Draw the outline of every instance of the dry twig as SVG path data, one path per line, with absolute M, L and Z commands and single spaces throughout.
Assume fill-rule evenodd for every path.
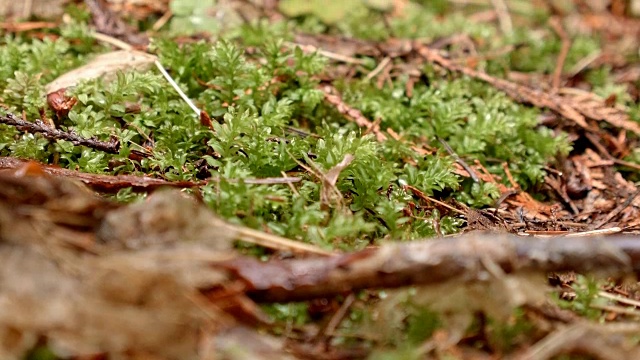
M 2 123 L 13 126 L 22 131 L 34 133 L 41 133 L 46 138 L 52 140 L 63 140 L 68 141 L 77 146 L 85 146 L 97 150 L 113 154 L 118 154 L 120 146 L 119 141 L 113 139 L 108 142 L 101 141 L 95 138 L 84 138 L 71 131 L 66 132 L 64 131 L 49 127 L 42 120 L 37 120 L 33 122 L 25 121 L 10 113 L 4 115 L 0 115 L 0 123 Z
M 560 87 L 561 78 L 566 58 L 571 47 L 571 42 L 559 19 L 555 18 L 552 18 L 549 23 L 558 36 L 560 37 L 562 45 L 557 59 L 555 71 L 554 70 L 552 81 L 552 93 L 556 93 Z
M 332 85 L 321 85 L 318 87 L 324 94 L 325 100 L 336 108 L 336 110 L 350 120 L 356 123 L 359 127 L 364 128 L 369 132 L 374 133 L 378 141 L 382 142 L 386 140 L 386 135 L 380 131 L 379 126 L 377 126 L 369 120 L 357 109 L 351 107 L 343 101 L 337 90 Z
M 216 178 L 203 181 L 169 181 L 148 176 L 122 175 L 106 175 L 86 173 L 71 170 L 54 166 L 41 164 L 11 157 L 0 157 L 0 169 L 12 169 L 17 170 L 31 163 L 39 167 L 41 172 L 46 174 L 78 180 L 97 191 L 109 193 L 117 191 L 124 188 L 130 187 L 135 191 L 148 191 L 162 187 L 190 188 L 194 187 L 203 186 L 210 182 L 220 181 Z M 279 178 L 244 179 L 240 180 L 247 184 L 263 185 L 290 184 L 301 181 L 301 179 L 296 177 L 284 177 Z M 235 179 L 228 179 L 225 181 L 234 182 L 240 181 Z
M 565 117 L 586 130 L 593 130 L 586 120 L 588 118 L 607 122 L 614 126 L 631 131 L 640 136 L 640 125 L 630 120 L 628 114 L 622 110 L 605 106 L 602 102 L 598 102 L 588 98 L 563 96 L 547 93 L 541 90 L 537 90 L 502 79 L 496 78 L 483 72 L 477 71 L 470 68 L 457 65 L 442 56 L 435 50 L 422 46 L 417 49 L 418 53 L 428 61 L 439 65 L 450 71 L 458 72 L 468 76 L 485 82 L 504 92 L 516 101 L 531 104 L 537 107 L 550 109 Z

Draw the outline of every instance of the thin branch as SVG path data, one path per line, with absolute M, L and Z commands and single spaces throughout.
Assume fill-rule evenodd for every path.
M 467 171 L 472 179 L 475 183 L 479 183 L 480 181 L 477 175 L 473 169 L 463 160 L 459 157 L 445 140 L 439 137 L 437 137 L 438 140 L 443 146 L 449 155 L 454 158 L 455 161 Z
M 161 73 L 169 83 L 179 95 L 188 105 L 196 114 L 196 116 L 200 117 L 202 112 L 201 111 L 182 90 L 164 68 L 162 64 L 157 60 L 154 63 Z
M 336 108 L 336 110 L 348 119 L 356 123 L 359 127 L 364 128 L 369 132 L 375 133 L 376 138 L 380 143 L 387 139 L 386 135 L 380 131 L 379 126 L 377 126 L 363 115 L 358 109 L 353 108 L 344 102 L 337 90 L 332 85 L 321 85 L 317 88 L 324 93 L 325 100 Z
M 38 119 L 33 122 L 26 121 L 19 118 L 13 114 L 8 113 L 5 115 L 0 115 L 0 123 L 10 125 L 15 127 L 21 131 L 33 133 L 41 133 L 46 138 L 52 140 L 63 140 L 68 141 L 77 146 L 85 146 L 97 150 L 113 154 L 118 154 L 120 147 L 119 141 L 115 140 L 108 142 L 101 141 L 95 138 L 84 138 L 71 131 L 67 132 L 47 126 L 43 121 Z
M 510 14 L 509 15 L 509 10 L 504 0 L 491 0 L 493 6 L 496 12 L 501 30 L 503 34 L 510 35 L 513 31 L 513 26 Z
M 382 60 L 380 62 L 376 67 L 374 70 L 373 70 L 366 76 L 365 81 L 369 81 L 377 76 L 386 66 L 390 64 L 391 60 L 391 58 L 387 56 Z
M 345 63 L 361 65 L 365 64 L 364 60 L 351 57 L 345 55 L 324 50 L 319 48 L 312 45 L 308 45 L 295 43 L 291 42 L 285 42 L 284 44 L 291 47 L 298 47 L 302 50 L 309 53 L 316 52 L 321 55 L 330 59 Z
M 238 226 L 230 224 L 225 224 L 225 226 L 232 230 L 240 240 L 258 245 L 269 249 L 290 251 L 298 253 L 304 253 L 325 256 L 332 256 L 336 254 L 322 249 L 316 246 L 298 241 L 292 240 L 279 236 L 256 230 L 242 226 Z
M 97 191 L 108 193 L 116 192 L 121 189 L 130 187 L 135 191 L 149 191 L 161 187 L 166 187 L 189 188 L 203 186 L 213 181 L 220 181 L 219 177 L 202 181 L 168 181 L 163 179 L 146 176 L 126 175 L 109 175 L 85 173 L 49 165 L 38 164 L 44 173 L 55 176 L 70 178 L 81 181 L 93 189 Z M 289 184 L 295 183 L 302 180 L 296 177 L 285 177 L 283 178 L 270 178 L 248 179 L 226 179 L 226 181 L 233 183 L 241 181 L 247 184 L 262 185 Z M 18 169 L 30 163 L 30 161 L 20 159 L 12 157 L 0 157 L 0 169 Z
M 599 293 L 598 291 L 598 296 L 613 300 L 623 304 L 630 305 L 636 307 L 640 307 L 640 301 L 610 293 L 604 291 L 600 291 Z
M 600 228 L 609 222 L 622 213 L 623 210 L 630 206 L 633 201 L 640 195 L 640 187 L 635 192 L 628 197 L 623 203 L 618 206 L 613 210 L 603 219 L 593 227 L 594 230 Z
M 557 18 L 553 18 L 548 22 L 552 28 L 561 39 L 561 48 L 557 59 L 555 71 L 554 70 L 552 81 L 552 87 L 551 92 L 556 93 L 560 87 L 561 78 L 565 62 L 569 51 L 571 47 L 571 43 L 568 36 L 561 23 Z
M 411 185 L 404 185 L 403 188 L 410 190 L 413 194 L 426 201 L 428 201 L 436 204 L 446 208 L 452 211 L 462 215 L 466 215 L 468 214 L 450 205 L 438 200 L 428 196 L 422 192 L 422 191 L 415 187 Z

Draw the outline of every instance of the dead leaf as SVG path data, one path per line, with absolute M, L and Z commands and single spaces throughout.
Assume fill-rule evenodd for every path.
M 98 56 L 88 63 L 82 66 L 60 76 L 45 86 L 46 93 L 49 94 L 63 88 L 69 88 L 75 86 L 82 81 L 100 78 L 107 82 L 114 80 L 118 72 L 133 70 L 143 72 L 149 70 L 153 65 L 157 58 L 156 56 L 142 52 L 130 50 L 121 50 L 103 54 Z
M 341 172 L 354 160 L 354 155 L 346 154 L 342 161 L 330 169 L 327 173 L 323 175 L 322 180 L 322 188 L 320 194 L 320 199 L 322 204 L 328 205 L 335 202 L 340 200 L 342 197 L 339 190 L 335 186 L 336 183 Z
M 77 102 L 77 98 L 73 97 L 70 97 L 65 94 L 66 88 L 60 88 L 59 90 L 52 92 L 47 95 L 47 102 L 50 108 L 54 111 L 57 116 L 59 120 L 67 116 L 70 111 Z

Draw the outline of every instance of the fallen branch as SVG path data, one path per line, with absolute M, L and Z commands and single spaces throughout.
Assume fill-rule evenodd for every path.
M 534 89 L 502 79 L 496 78 L 483 72 L 477 71 L 470 68 L 458 65 L 440 55 L 437 51 L 424 46 L 418 46 L 417 52 L 428 61 L 438 65 L 450 71 L 458 72 L 478 80 L 483 81 L 504 92 L 515 101 L 530 104 L 539 108 L 547 108 L 572 121 L 584 129 L 593 130 L 586 122 L 587 118 L 606 122 L 616 127 L 624 129 L 640 135 L 640 125 L 630 120 L 628 114 L 623 110 L 606 106 L 605 104 L 586 97 L 574 97 L 557 95 Z
M 101 141 L 95 138 L 84 138 L 71 131 L 67 132 L 47 126 L 43 121 L 39 120 L 32 122 L 26 121 L 10 113 L 4 115 L 0 115 L 0 123 L 15 126 L 18 130 L 34 133 L 41 133 L 46 138 L 52 140 L 63 140 L 68 141 L 77 146 L 85 146 L 97 150 L 113 154 L 119 154 L 120 143 L 114 139 L 108 142 Z
M 466 281 L 480 281 L 488 276 L 486 264 L 494 264 L 507 273 L 531 271 L 539 272 L 566 271 L 589 272 L 593 271 L 614 272 L 620 274 L 640 269 L 640 239 L 631 237 L 609 238 L 594 238 L 590 237 L 535 239 L 503 234 L 474 233 L 454 238 L 429 240 L 410 243 L 390 244 L 377 249 L 367 249 L 359 252 L 326 258 L 302 259 L 288 261 L 274 260 L 265 263 L 251 258 L 239 258 L 215 264 L 229 271 L 238 279 L 245 283 L 247 294 L 256 301 L 275 302 L 296 301 L 337 295 L 369 288 L 394 288 L 412 285 L 423 285 L 441 283 L 449 280 Z
M 541 89 L 535 89 L 509 81 L 497 78 L 474 69 L 456 64 L 455 61 L 445 58 L 436 50 L 418 42 L 395 40 L 384 42 L 363 41 L 325 36 L 318 36 L 303 34 L 296 34 L 296 42 L 306 45 L 313 45 L 320 49 L 330 48 L 333 52 L 349 56 L 360 55 L 377 57 L 382 56 L 392 58 L 417 54 L 429 62 L 440 66 L 452 72 L 457 72 L 487 83 L 505 93 L 515 101 L 528 104 L 540 108 L 547 108 L 572 121 L 582 128 L 593 130 L 586 120 L 591 119 L 606 122 L 616 127 L 624 129 L 640 135 L 640 124 L 632 121 L 626 111 L 621 108 L 607 106 L 604 102 L 587 95 L 563 94 L 563 89 L 558 89 L 559 94 L 551 94 Z M 361 127 L 369 129 L 373 128 L 373 123 L 362 116 L 360 112 L 343 103 L 339 96 L 335 98 L 331 96 L 333 90 L 320 87 L 325 93 L 325 99 L 338 108 L 341 113 L 357 123 Z M 564 49 L 570 44 L 565 41 L 563 45 Z
M 161 187 L 189 188 L 203 186 L 210 182 L 220 181 L 216 178 L 203 181 L 169 181 L 162 179 L 147 176 L 125 175 L 108 175 L 85 173 L 66 169 L 54 166 L 42 164 L 37 164 L 40 171 L 50 175 L 59 176 L 78 180 L 97 191 L 108 193 L 116 192 L 121 189 L 130 187 L 135 191 L 149 191 Z M 288 184 L 299 182 L 302 179 L 295 177 L 284 177 L 280 178 L 243 179 L 244 183 L 248 184 L 263 185 Z M 29 165 L 29 161 L 11 157 L 0 157 L 0 169 L 23 169 L 25 165 Z M 225 181 L 234 182 L 240 181 L 235 179 L 228 179 Z
M 324 93 L 325 100 L 336 108 L 336 110 L 348 119 L 356 123 L 360 127 L 365 129 L 369 132 L 374 133 L 378 141 L 382 142 L 386 140 L 386 135 L 382 133 L 378 125 L 367 119 L 359 110 L 352 107 L 345 103 L 335 88 L 330 85 L 321 85 L 317 88 Z

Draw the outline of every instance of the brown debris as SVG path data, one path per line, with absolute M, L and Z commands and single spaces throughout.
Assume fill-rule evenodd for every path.
M 190 188 L 205 185 L 209 182 L 214 181 L 218 181 L 218 179 L 211 179 L 204 181 L 169 181 L 148 176 L 124 175 L 107 175 L 84 173 L 50 165 L 39 164 L 32 162 L 36 167 L 40 167 L 42 172 L 50 175 L 59 176 L 76 180 L 84 183 L 88 186 L 97 191 L 109 193 L 117 191 L 124 188 L 130 187 L 135 191 L 150 191 L 162 187 Z M 289 184 L 301 181 L 301 179 L 296 177 L 245 179 L 241 180 L 247 184 L 265 185 L 280 184 Z M 21 168 L 29 163 L 28 161 L 10 157 L 0 157 L 0 169 L 11 169 L 16 170 Z M 234 182 L 239 180 L 231 179 L 227 179 L 227 181 Z
M 516 101 L 531 104 L 537 107 L 550 109 L 565 117 L 586 130 L 593 129 L 587 123 L 587 118 L 607 122 L 616 127 L 631 131 L 640 136 L 640 125 L 630 120 L 628 114 L 623 110 L 608 107 L 601 101 L 594 100 L 592 96 L 552 95 L 541 90 L 537 90 L 488 75 L 488 74 L 454 64 L 449 60 L 443 57 L 435 51 L 426 47 L 420 47 L 417 51 L 426 59 L 451 71 L 455 71 L 485 82 L 504 92 Z
M 386 140 L 387 138 L 385 134 L 381 132 L 379 125 L 373 123 L 369 120 L 357 109 L 353 108 L 344 102 L 335 88 L 330 85 L 320 85 L 319 88 L 324 94 L 325 100 L 336 108 L 337 111 L 342 114 L 348 119 L 356 123 L 358 126 L 367 130 L 367 132 L 371 132 L 375 134 L 377 140 L 381 142 Z
M 47 103 L 57 116 L 59 120 L 65 118 L 73 107 L 77 102 L 77 98 L 68 96 L 66 94 L 66 89 L 62 88 L 54 92 L 47 94 Z
M 56 355 L 67 358 L 81 358 L 92 355 L 102 358 L 141 359 L 199 359 L 204 351 L 219 357 L 232 353 L 239 343 L 230 336 L 244 319 L 264 317 L 256 306 L 238 290 L 223 298 L 210 298 L 199 289 L 228 285 L 225 273 L 208 266 L 213 262 L 226 261 L 236 256 L 231 247 L 235 233 L 228 227 L 219 227 L 221 221 L 204 206 L 176 191 L 160 192 L 150 195 L 145 202 L 128 206 L 112 203 L 96 196 L 82 185 L 66 178 L 47 175 L 34 166 L 28 166 L 17 173 L 0 172 L 0 298 L 0 355 L 2 359 L 20 358 L 43 341 Z M 273 357 L 284 358 L 282 343 L 252 330 L 245 330 L 253 341 L 253 349 L 245 348 L 245 354 L 257 354 L 269 343 Z
M 469 291 L 503 294 L 522 304 L 531 299 L 531 288 L 509 275 L 571 270 L 619 275 L 640 270 L 640 243 L 636 237 L 600 238 L 531 239 L 500 233 L 471 233 L 453 238 L 391 244 L 343 255 L 263 262 L 253 258 L 240 256 L 233 251 L 230 241 L 243 235 L 238 227 L 228 226 L 195 201 L 176 191 L 155 192 L 142 203 L 125 206 L 109 202 L 96 196 L 79 183 L 66 178 L 46 174 L 47 170 L 31 163 L 16 171 L 0 173 L 0 294 L 6 303 L 0 310 L 0 356 L 18 356 L 34 346 L 38 339 L 46 338 L 51 349 L 57 353 L 72 355 L 101 354 L 133 359 L 142 354 L 160 359 L 195 359 L 204 354 L 229 354 L 240 345 L 237 334 L 254 339 L 246 351 L 270 354 L 283 359 L 283 343 L 244 327 L 268 324 L 268 320 L 251 300 L 266 302 L 325 298 L 367 289 L 441 284 L 441 289 L 465 288 Z M 475 298 L 472 309 L 508 314 L 507 307 Z M 328 337 L 352 302 L 348 301 L 326 326 Z M 468 303 L 463 301 L 447 302 L 439 295 L 440 303 L 450 307 Z M 447 335 L 446 342 L 457 343 L 462 332 Z M 424 301 L 434 294 L 423 287 L 418 293 Z M 327 353 L 337 355 L 341 350 L 328 348 Z M 17 330 L 20 341 L 11 336 Z M 458 294 L 448 290 L 442 293 L 453 295 Z

